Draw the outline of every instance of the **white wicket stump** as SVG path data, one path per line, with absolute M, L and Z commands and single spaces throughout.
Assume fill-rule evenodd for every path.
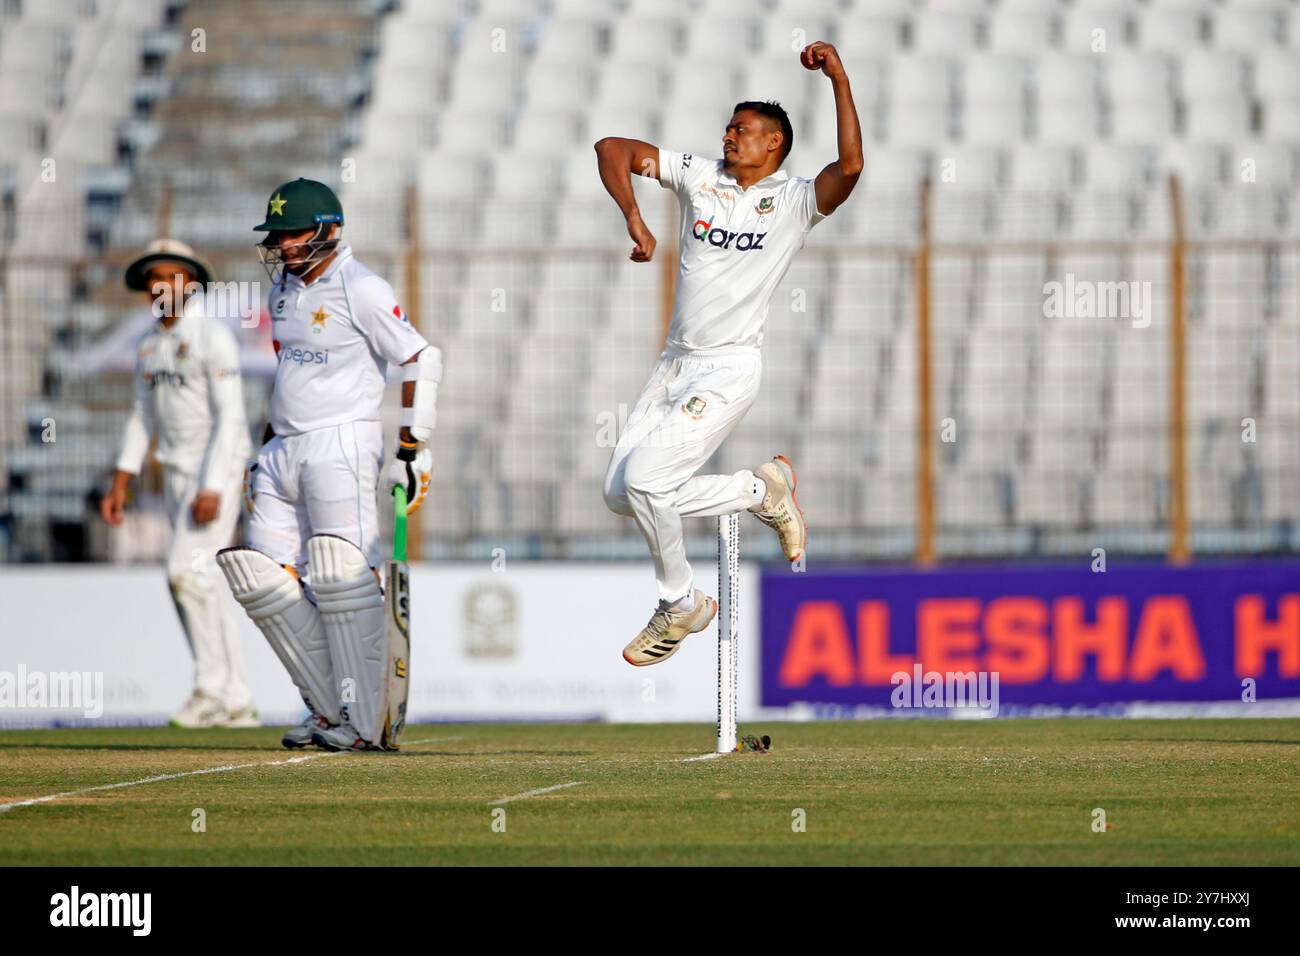
M 740 516 L 735 514 L 718 517 L 718 594 L 717 707 L 717 729 L 716 754 L 733 753 L 737 744 L 738 652 L 738 602 L 740 586 Z

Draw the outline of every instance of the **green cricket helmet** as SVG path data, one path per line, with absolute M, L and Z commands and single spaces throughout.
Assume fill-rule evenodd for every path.
M 334 192 L 326 185 L 317 181 L 301 178 L 279 185 L 268 200 L 265 221 L 255 227 L 253 231 L 266 232 L 267 236 L 257 247 L 262 262 L 273 282 L 281 281 L 284 269 L 302 273 L 332 253 L 340 241 L 337 231 L 333 237 L 327 238 L 332 226 L 342 226 L 344 220 L 342 206 Z M 315 234 L 302 243 L 291 246 L 292 256 L 286 256 L 280 241 L 284 232 L 300 232 L 307 229 L 315 229 Z

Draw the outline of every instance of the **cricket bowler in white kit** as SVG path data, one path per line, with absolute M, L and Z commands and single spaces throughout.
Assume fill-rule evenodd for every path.
M 259 723 L 247 682 L 237 619 L 211 562 L 214 552 L 230 543 L 238 521 L 243 469 L 251 447 L 242 393 L 238 345 L 232 330 L 210 312 L 205 290 L 211 280 L 211 270 L 185 243 L 161 238 L 126 268 L 126 287 L 149 294 L 159 321 L 140 339 L 135 374 L 135 402 L 125 429 L 111 491 L 101 501 L 101 514 L 110 525 L 121 526 L 128 482 L 139 473 L 153 439 L 157 441 L 155 456 L 164 467 L 164 492 L 168 519 L 173 534 L 166 565 L 169 588 L 195 662 L 195 690 L 171 721 L 175 727 L 257 727 Z
M 810 229 L 848 198 L 863 167 L 860 127 L 844 67 L 832 45 L 816 41 L 799 54 L 806 69 L 819 69 L 831 79 L 836 105 L 839 158 L 811 180 L 792 177 L 779 168 L 793 145 L 793 132 L 784 110 L 774 103 L 740 102 L 725 130 L 721 161 L 663 150 L 640 141 L 609 137 L 596 143 L 601 179 L 625 216 L 636 262 L 650 262 L 656 242 L 640 216 L 629 174 L 653 176 L 678 195 L 682 210 L 680 266 L 667 346 L 628 419 L 605 474 L 604 495 L 609 509 L 632 517 L 646 539 L 654 561 L 660 601 L 647 626 L 623 650 L 624 659 L 637 667 L 662 662 L 677 652 L 686 635 L 704 630 L 718 611 L 715 599 L 695 589 L 683 541 L 682 518 L 724 515 L 747 510 L 776 531 L 788 561 L 802 558 L 808 533 L 795 497 L 796 477 L 790 462 L 782 455 L 756 468 L 729 475 L 696 475 L 752 405 L 760 383 L 762 329 L 771 298 Z
M 383 559 L 376 498 L 384 456 L 380 415 L 389 364 L 404 366 L 402 428 L 387 484 L 406 488 L 409 515 L 419 508 L 428 489 L 431 455 L 425 446 L 435 424 L 436 389 L 441 377 L 441 354 L 410 325 L 389 284 L 356 260 L 339 239 L 344 215 L 335 193 L 319 182 L 300 179 L 279 186 L 268 202 L 266 220 L 255 229 L 268 233 L 259 250 L 274 282 L 268 301 L 278 361 L 265 443 L 249 471 L 247 494 L 251 511 L 246 547 L 224 549 L 217 557 L 235 595 L 276 652 L 309 707 L 309 717 L 283 735 L 287 748 L 313 744 L 333 751 L 386 748 L 386 677 L 388 664 L 383 594 L 377 570 Z

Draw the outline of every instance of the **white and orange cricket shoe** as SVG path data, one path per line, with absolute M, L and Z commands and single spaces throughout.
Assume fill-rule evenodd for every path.
M 689 610 L 677 610 L 668 602 L 662 599 L 646 627 L 624 648 L 623 656 L 626 661 L 635 666 L 644 666 L 662 662 L 676 653 L 687 635 L 705 630 L 716 616 L 717 604 L 714 598 L 694 589 L 694 606 Z
M 754 475 L 765 483 L 767 490 L 763 500 L 749 509 L 761 522 L 777 532 L 784 556 L 788 561 L 795 562 L 804 556 L 807 540 L 807 529 L 804 517 L 795 496 L 797 477 L 789 460 L 784 455 L 777 455 L 773 459 L 754 470 Z

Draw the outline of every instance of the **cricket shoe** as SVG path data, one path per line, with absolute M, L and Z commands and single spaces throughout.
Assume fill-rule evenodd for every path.
M 241 707 L 227 710 L 219 726 L 232 729 L 257 728 L 261 726 L 260 718 L 256 709 L 251 704 Z
M 311 737 L 312 742 L 323 749 L 334 751 L 358 751 L 381 750 L 382 748 L 363 739 L 350 724 L 345 723 L 334 727 L 319 728 L 313 731 Z
M 633 666 L 644 666 L 661 662 L 672 656 L 676 652 L 687 635 L 705 630 L 717 614 L 717 604 L 714 598 L 694 589 L 694 606 L 689 610 L 678 610 L 662 599 L 647 625 L 634 640 L 623 649 L 623 658 Z
M 331 724 L 323 717 L 311 712 L 302 722 L 286 731 L 282 738 L 282 745 L 287 748 L 292 749 L 303 747 L 313 743 L 313 734 L 318 731 L 331 729 Z
M 196 729 L 222 726 L 227 712 L 222 702 L 201 692 L 196 690 L 169 722 L 172 727 L 187 729 Z
M 790 562 L 798 561 L 804 555 L 807 538 L 807 529 L 803 514 L 795 496 L 797 478 L 789 459 L 779 455 L 753 471 L 765 484 L 767 489 L 763 500 L 749 509 L 757 519 L 777 532 L 784 556 Z

